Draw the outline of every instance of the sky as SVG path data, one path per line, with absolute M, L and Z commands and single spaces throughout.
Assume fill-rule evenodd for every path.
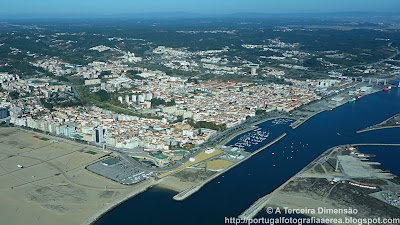
M 87 16 L 87 17 L 104 15 L 105 16 L 127 14 L 166 12 L 183 12 L 201 14 L 212 14 L 216 15 L 221 14 L 246 13 L 314 13 L 337 12 L 400 12 L 400 0 L 195 0 L 112 0 L 0 0 L 0 15 L 8 17 L 18 17 L 26 15 L 47 16 Z

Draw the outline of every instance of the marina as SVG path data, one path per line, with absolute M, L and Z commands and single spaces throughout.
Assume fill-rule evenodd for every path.
M 261 128 L 257 128 L 257 129 L 239 138 L 239 141 L 233 145 L 231 146 L 233 147 L 237 147 L 243 149 L 246 147 L 250 147 L 253 145 L 257 145 L 265 140 L 269 137 L 270 133 L 269 131 L 266 131 Z

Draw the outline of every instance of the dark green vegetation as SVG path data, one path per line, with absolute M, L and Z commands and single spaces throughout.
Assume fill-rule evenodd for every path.
M 54 98 L 44 99 L 40 99 L 41 104 L 46 108 L 52 110 L 54 106 L 62 107 L 62 108 L 79 106 L 83 106 L 84 104 L 84 102 L 76 98 L 68 99 L 56 97 Z
M 212 122 L 200 121 L 196 122 L 192 120 L 189 120 L 188 123 L 195 128 L 206 128 L 215 130 L 220 131 L 226 130 L 226 124 L 222 124 L 218 125 Z
M 98 107 L 118 113 L 135 116 L 141 117 L 152 118 L 159 118 L 159 117 L 149 114 L 144 114 L 127 108 L 127 106 L 120 103 L 117 99 L 119 95 L 117 94 L 110 94 L 103 90 L 96 92 L 90 92 L 89 88 L 85 86 L 78 86 L 80 87 L 76 87 L 76 88 L 79 93 L 80 98 L 82 99 L 83 103 L 90 105 L 94 105 Z
M 167 102 L 163 99 L 157 98 L 153 98 L 151 101 L 151 105 L 152 107 L 156 107 L 160 105 L 168 106 L 172 106 L 176 104 L 175 101 L 175 99 L 170 100 L 172 101 Z
M 325 63 L 337 64 L 329 69 L 341 68 L 372 63 L 388 57 L 393 54 L 393 50 L 384 39 L 390 39 L 394 47 L 400 47 L 400 38 L 396 30 L 387 29 L 382 25 L 371 23 L 353 23 L 352 27 L 357 29 L 336 29 L 335 26 L 340 26 L 344 23 L 333 20 L 322 20 L 298 17 L 300 18 L 237 19 L 233 18 L 217 19 L 159 20 L 111 20 L 65 21 L 36 21 L 36 25 L 32 26 L 24 22 L 15 22 L 17 26 L 6 23 L 1 25 L 3 31 L 0 35 L 0 72 L 18 73 L 23 76 L 49 75 L 48 71 L 32 66 L 29 62 L 35 61 L 39 57 L 57 57 L 66 62 L 78 65 L 85 65 L 94 61 L 105 61 L 119 57 L 121 52 L 109 50 L 102 52 L 88 50 L 92 47 L 102 45 L 126 51 L 134 52 L 138 56 L 150 59 L 134 65 L 154 69 L 159 69 L 170 75 L 188 76 L 199 75 L 195 73 L 171 69 L 157 63 L 150 63 L 153 59 L 152 49 L 161 46 L 184 49 L 191 51 L 216 50 L 229 49 L 218 56 L 229 60 L 228 66 L 240 66 L 244 63 L 236 61 L 236 57 L 264 66 L 279 67 L 279 63 L 294 63 L 290 60 L 269 60 L 264 57 L 274 56 L 283 57 L 282 52 L 289 50 L 302 51 L 311 55 L 299 58 L 296 64 L 308 67 L 311 71 L 322 72 L 327 70 Z M 242 44 L 268 45 L 272 39 L 278 39 L 285 43 L 299 43 L 296 47 L 271 48 L 283 50 L 278 52 L 243 48 Z M 204 79 L 236 80 L 245 81 L 255 79 L 231 75 L 215 76 L 215 74 L 204 74 Z M 312 73 L 301 75 L 298 71 L 283 68 L 289 75 L 295 78 L 305 79 L 320 75 Z M 81 81 L 60 76 L 59 80 L 77 84 Z M 127 74 L 133 79 L 143 79 L 134 71 Z M 283 32 L 281 27 L 291 23 L 292 30 Z M 108 75 L 107 71 L 102 71 L 101 76 Z M 303 29 L 308 26 L 317 27 L 310 29 Z M 325 51 L 336 51 L 329 54 Z M 328 56 L 335 54 L 341 57 Z M 208 32 L 215 30 L 221 32 Z
M 9 96 L 13 99 L 18 99 L 19 97 L 19 92 L 15 91 L 11 91 L 9 94 Z
M 85 152 L 92 155 L 96 155 L 97 153 L 93 151 L 87 151 Z

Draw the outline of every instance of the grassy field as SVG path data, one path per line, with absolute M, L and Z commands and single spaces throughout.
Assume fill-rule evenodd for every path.
M 197 167 L 204 168 L 206 165 L 207 167 L 207 169 L 214 170 L 221 170 L 228 167 L 232 165 L 233 163 L 229 161 L 220 159 L 214 159 L 216 160 L 212 160 L 206 163 L 202 163 Z
M 209 154 L 205 153 L 205 151 L 200 152 L 199 154 L 194 157 L 195 161 L 194 162 L 188 161 L 179 167 L 174 170 L 170 171 L 167 172 L 159 175 L 158 178 L 162 178 L 172 174 L 179 171 L 183 169 L 194 165 L 198 163 L 211 158 L 222 153 L 222 151 L 218 149 L 215 149 L 215 151 Z

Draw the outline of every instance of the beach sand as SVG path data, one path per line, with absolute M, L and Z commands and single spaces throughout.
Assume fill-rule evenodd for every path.
M 170 176 L 163 178 L 161 181 L 157 186 L 161 188 L 168 189 L 177 192 L 181 192 L 186 189 L 192 186 L 198 185 L 198 183 L 196 182 L 183 181 L 179 178 L 174 176 Z
M 3 224 L 11 225 L 15 224 L 46 225 L 54 225 L 90 223 L 89 218 L 93 219 L 122 200 L 129 198 L 153 185 L 155 180 L 150 179 L 136 185 L 126 186 L 87 171 L 85 167 L 107 155 L 100 149 L 66 140 L 16 128 L 0 128 L 0 217 Z M 33 136 L 47 137 L 50 140 L 42 140 Z M 93 155 L 86 152 L 91 151 L 98 153 Z M 58 140 L 57 144 L 51 141 Z M 22 164 L 24 168 L 17 167 Z

